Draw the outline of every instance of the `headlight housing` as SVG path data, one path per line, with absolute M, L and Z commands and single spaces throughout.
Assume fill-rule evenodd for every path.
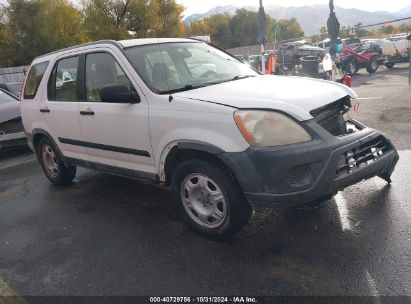
M 240 131 L 246 140 L 250 145 L 262 147 L 270 147 L 286 145 L 307 142 L 312 140 L 312 136 L 295 121 L 283 114 L 277 112 L 271 111 L 247 110 L 242 110 L 235 112 L 234 117 L 236 123 Z

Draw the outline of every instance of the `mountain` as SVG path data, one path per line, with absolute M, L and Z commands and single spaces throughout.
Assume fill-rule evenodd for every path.
M 214 15 L 227 13 L 233 16 L 238 8 L 238 7 L 230 5 L 228 6 L 218 6 L 211 9 L 207 12 L 202 14 L 194 14 L 189 16 L 184 19 L 184 24 L 188 24 L 195 20 L 200 20 Z
M 321 27 L 326 25 L 327 19 L 329 15 L 329 9 L 328 5 L 313 5 L 309 6 L 296 7 L 268 6 L 264 7 L 267 14 L 276 19 L 285 19 L 296 18 L 303 29 L 306 35 L 311 35 L 318 34 Z M 367 25 L 396 19 L 404 16 L 410 7 L 395 13 L 381 11 L 373 12 L 364 11 L 356 9 L 346 9 L 337 6 L 335 9 L 338 19 L 339 18 L 341 25 L 354 25 L 360 23 Z M 230 6 L 218 6 L 203 14 L 197 14 L 189 16 L 184 20 L 185 23 L 189 23 L 194 20 L 202 19 L 216 14 L 227 13 L 234 15 L 236 10 L 240 7 Z M 253 11 L 258 11 L 258 6 L 247 6 L 243 8 Z

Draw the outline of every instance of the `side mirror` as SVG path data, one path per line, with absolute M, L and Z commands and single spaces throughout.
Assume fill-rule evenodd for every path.
M 136 104 L 142 102 L 137 92 L 129 89 L 126 85 L 120 84 L 109 84 L 104 86 L 100 90 L 100 97 L 102 102 L 109 103 L 125 103 Z

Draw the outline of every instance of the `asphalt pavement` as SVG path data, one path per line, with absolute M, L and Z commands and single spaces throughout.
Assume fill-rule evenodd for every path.
M 214 242 L 197 236 L 177 216 L 169 191 L 154 185 L 79 168 L 74 184 L 66 188 L 53 187 L 44 175 L 34 156 L 27 151 L 16 151 L 0 154 L 0 293 L 14 293 L 22 296 L 33 295 L 248 295 L 411 296 L 411 181 L 409 173 L 411 167 L 410 122 L 385 122 L 385 131 L 394 135 L 394 142 L 400 146 L 400 159 L 390 185 L 378 178 L 359 183 L 341 192 L 333 199 L 314 209 L 301 210 L 259 209 L 245 228 L 230 242 Z M 382 109 L 380 103 L 398 92 L 390 86 L 387 92 L 378 92 L 380 84 L 370 76 L 358 75 L 354 82 L 362 98 L 377 97 L 383 99 L 366 99 L 357 115 L 376 124 L 380 123 Z M 409 87 L 397 85 L 402 98 L 385 109 L 407 107 L 407 99 L 411 104 Z M 372 80 L 375 84 L 365 84 L 360 82 Z

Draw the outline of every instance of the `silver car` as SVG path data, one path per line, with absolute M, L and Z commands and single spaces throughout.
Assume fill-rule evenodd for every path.
M 23 146 L 27 145 L 27 141 L 25 135 L 23 126 L 21 121 L 21 117 L 19 105 L 19 100 L 13 95 L 4 90 L 0 89 L 0 150 L 17 147 Z

